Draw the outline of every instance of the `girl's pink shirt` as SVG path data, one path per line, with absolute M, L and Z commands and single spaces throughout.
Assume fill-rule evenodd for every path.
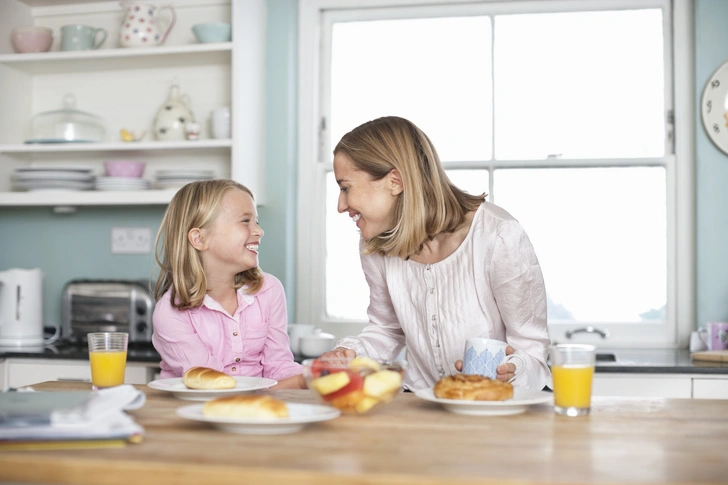
M 188 368 L 195 366 L 209 367 L 233 376 L 263 377 L 278 380 L 302 373 L 302 366 L 294 361 L 287 333 L 287 311 L 283 286 L 277 278 L 264 272 L 264 285 L 255 295 L 246 294 L 243 287 L 237 291 L 238 307 L 232 316 L 216 301 L 207 295 L 200 307 L 181 311 L 173 307 L 170 302 L 171 290 L 166 292 L 156 304 L 153 315 L 154 330 L 152 340 L 154 346 L 161 356 L 161 378 L 181 377 Z

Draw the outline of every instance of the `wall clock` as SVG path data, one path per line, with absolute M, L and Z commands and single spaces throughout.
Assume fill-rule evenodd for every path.
M 701 107 L 701 116 L 704 127 L 711 141 L 724 153 L 728 154 L 728 61 L 719 67 L 708 80 L 703 93 Z

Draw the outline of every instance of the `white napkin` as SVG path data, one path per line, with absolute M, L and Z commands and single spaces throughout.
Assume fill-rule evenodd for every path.
M 121 416 L 126 416 L 122 411 L 140 409 L 146 401 L 146 395 L 131 385 L 123 385 L 94 391 L 85 406 L 71 410 L 52 412 L 51 417 L 51 426 L 86 425 L 102 421 L 119 420 Z

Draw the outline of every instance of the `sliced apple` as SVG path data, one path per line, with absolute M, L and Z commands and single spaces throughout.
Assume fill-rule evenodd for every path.
M 344 372 L 336 372 L 322 377 L 317 378 L 311 381 L 311 385 L 317 392 L 323 396 L 337 391 L 348 385 L 351 379 L 348 373 Z
M 350 363 L 350 368 L 355 369 L 370 369 L 376 371 L 380 371 L 380 364 L 371 358 L 362 356 L 363 357 L 357 357 L 353 359 Z
M 399 372 L 384 369 L 367 376 L 364 380 L 364 393 L 368 396 L 380 399 L 393 395 L 399 389 L 402 384 L 402 377 Z

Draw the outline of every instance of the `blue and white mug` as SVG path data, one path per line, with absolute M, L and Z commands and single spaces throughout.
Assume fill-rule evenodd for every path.
M 495 379 L 497 374 L 496 370 L 499 365 L 510 360 L 506 354 L 507 343 L 502 341 L 492 339 L 472 337 L 466 340 L 462 372 L 464 374 L 475 374 Z

